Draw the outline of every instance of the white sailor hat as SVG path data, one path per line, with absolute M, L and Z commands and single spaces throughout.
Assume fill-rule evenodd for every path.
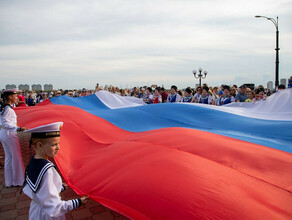
M 63 125 L 63 122 L 57 122 L 53 123 L 40 126 L 30 129 L 23 131 L 31 133 L 31 138 L 42 138 L 59 137 L 60 135 L 60 131 Z
M 19 88 L 15 88 L 11 89 L 3 90 L 2 93 L 5 97 L 6 96 L 13 94 L 17 94 L 19 90 L 17 89 Z

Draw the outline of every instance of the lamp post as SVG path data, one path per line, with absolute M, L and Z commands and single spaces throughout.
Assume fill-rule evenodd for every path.
M 279 49 L 280 51 L 279 44 L 279 37 L 278 20 L 278 15 L 276 19 L 276 20 L 273 18 L 268 17 L 264 16 L 257 15 L 254 17 L 259 18 L 264 18 L 271 21 L 275 26 L 276 28 L 276 53 L 275 70 L 275 90 L 278 87 L 279 83 Z
M 203 68 L 200 68 L 198 69 L 199 73 L 200 74 L 196 75 L 197 73 L 197 71 L 195 70 L 192 71 L 194 75 L 195 78 L 198 79 L 199 79 L 199 84 L 201 87 L 201 79 L 205 79 L 207 74 L 207 72 L 205 69 L 204 71 L 201 69 Z M 202 70 L 203 72 L 203 73 L 202 75 Z

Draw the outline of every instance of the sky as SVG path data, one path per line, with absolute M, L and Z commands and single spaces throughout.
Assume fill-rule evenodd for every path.
M 235 0 L 149 0 L 145 1 L 123 0 L 52 0 L 48 1 L 38 0 L 0 0 L 0 89 L 4 89 L 6 84 L 42 84 L 52 84 L 55 89 L 68 89 L 95 88 L 96 83 L 103 85 L 114 85 L 122 88 L 155 84 L 162 85 L 167 88 L 174 84 L 181 88 L 189 86 L 194 87 L 199 81 L 193 77 L 192 70 L 200 68 L 208 72 L 206 78 L 201 81 L 212 86 L 224 84 L 239 85 L 246 83 L 252 83 L 266 85 L 268 81 L 275 81 L 275 58 L 276 28 L 272 22 L 263 18 L 255 18 L 255 14 L 275 18 L 279 15 L 280 73 L 280 78 L 289 78 L 292 74 L 292 0 L 247 0 L 243 1 Z

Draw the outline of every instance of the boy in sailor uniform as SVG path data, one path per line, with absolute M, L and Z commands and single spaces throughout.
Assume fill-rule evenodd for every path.
M 4 90 L 2 95 L 3 99 L 3 104 L 0 110 L 0 124 L 2 127 L 0 133 L 0 140 L 4 149 L 5 155 L 5 164 L 4 168 L 5 184 L 6 187 L 19 186 L 23 185 L 24 177 L 24 168 L 18 136 L 17 135 L 17 131 L 23 131 L 27 128 L 17 126 L 17 116 L 15 112 L 11 106 L 16 103 L 18 99 L 17 95 L 18 89 L 12 89 L 10 90 Z
M 74 209 L 87 202 L 88 198 L 84 196 L 79 199 L 74 199 L 66 201 L 61 200 L 60 194 L 65 188 L 62 184 L 62 180 L 55 168 L 54 164 L 47 159 L 50 157 L 55 157 L 59 149 L 60 137 L 60 129 L 63 124 L 61 121 L 54 123 L 34 128 L 26 131 L 31 133 L 30 145 L 34 147 L 36 154 L 32 158 L 26 170 L 23 192 L 33 200 L 30 205 L 29 216 L 30 220 L 64 219 L 67 212 Z

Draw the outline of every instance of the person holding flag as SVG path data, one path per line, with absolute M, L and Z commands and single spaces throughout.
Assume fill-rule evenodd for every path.
M 32 156 L 31 160 L 26 170 L 23 191 L 26 195 L 32 199 L 30 206 L 29 215 L 29 220 L 40 219 L 38 220 L 57 219 L 65 219 L 65 214 L 69 211 L 79 207 L 87 202 L 88 197 L 84 196 L 78 199 L 74 199 L 66 201 L 61 200 L 60 193 L 64 191 L 65 187 L 62 183 L 62 179 L 55 168 L 55 166 L 49 159 L 49 157 L 54 158 L 57 154 L 60 147 L 60 130 L 64 122 L 57 122 L 49 124 L 30 129 L 25 132 L 31 132 L 30 146 L 34 147 L 36 154 Z
M 17 135 L 17 131 L 23 131 L 27 128 L 17 126 L 17 117 L 15 112 L 12 106 L 18 102 L 18 96 L 17 98 L 18 89 L 4 90 L 2 95 L 3 99 L 3 103 L 0 110 L 0 124 L 2 127 L 0 133 L 0 140 L 4 149 L 5 157 L 4 171 L 5 181 L 5 187 L 20 186 L 23 184 L 24 178 L 24 168 L 18 136 Z

